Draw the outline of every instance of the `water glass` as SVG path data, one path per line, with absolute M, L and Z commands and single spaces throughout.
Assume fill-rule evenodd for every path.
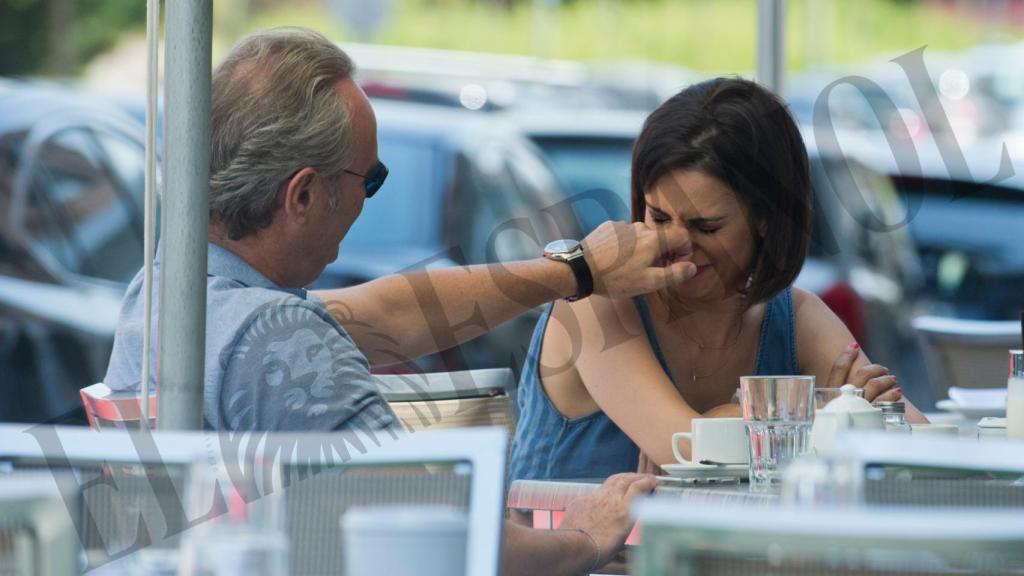
M 1019 439 L 1024 438 L 1024 350 L 1010 350 L 1010 360 L 1007 391 L 1006 426 L 1006 437 Z
M 203 520 L 183 534 L 180 576 L 286 576 L 288 572 L 288 544 L 281 467 L 256 460 L 228 469 L 234 463 L 198 461 L 191 466 L 185 501 L 188 518 Z
M 750 483 L 753 490 L 763 489 L 780 483 L 782 470 L 794 459 L 808 452 L 810 446 L 809 438 L 814 412 L 814 376 L 741 376 L 741 408 L 749 437 Z

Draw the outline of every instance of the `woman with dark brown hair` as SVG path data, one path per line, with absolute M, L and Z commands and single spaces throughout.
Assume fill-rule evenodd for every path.
M 686 229 L 691 239 L 690 249 L 664 255 L 665 263 L 688 260 L 697 266 L 696 275 L 681 286 L 630 299 L 594 297 L 572 303 L 560 302 L 549 307 L 538 323 L 519 387 L 520 417 L 513 446 L 512 479 L 601 477 L 636 468 L 642 453 L 657 465 L 675 461 L 669 440 L 674 432 L 690 430 L 692 418 L 739 415 L 738 405 L 731 403 L 742 375 L 814 374 L 820 387 L 855 383 L 870 400 L 900 400 L 899 380 L 884 367 L 870 362 L 841 321 L 813 294 L 791 287 L 803 264 L 809 243 L 811 194 L 807 154 L 799 131 L 781 99 L 754 82 L 720 77 L 689 87 L 667 101 L 649 116 L 634 147 L 632 173 L 632 216 L 636 226 Z M 908 402 L 908 420 L 925 421 Z M 687 457 L 690 446 L 679 445 Z

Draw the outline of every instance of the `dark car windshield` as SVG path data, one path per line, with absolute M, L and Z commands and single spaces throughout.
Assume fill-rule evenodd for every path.
M 904 177 L 895 179 L 907 205 L 910 217 L 910 229 L 921 255 L 929 288 L 939 296 L 956 304 L 956 314 L 960 316 L 987 319 L 1012 318 L 1024 305 L 1024 293 L 1019 289 L 1020 279 L 1024 277 L 1024 247 L 1021 224 L 1024 220 L 1024 191 L 1013 188 L 976 183 Z
M 1019 232 L 1024 221 L 1024 190 L 986 184 L 915 178 L 895 178 L 897 185 L 908 206 L 908 211 L 911 215 L 910 228 L 917 243 L 923 247 L 958 249 L 976 253 L 979 258 L 976 263 L 987 268 L 986 272 L 994 274 L 1024 273 L 1024 243 Z

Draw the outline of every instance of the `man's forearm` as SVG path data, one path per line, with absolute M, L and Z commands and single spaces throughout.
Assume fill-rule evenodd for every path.
M 586 536 L 576 531 L 560 530 L 537 530 L 506 521 L 504 525 L 504 539 L 502 557 L 502 576 L 513 576 L 543 574 L 560 575 L 579 574 L 594 566 L 595 558 L 595 551 L 592 544 Z
M 379 365 L 398 363 L 455 346 L 472 339 L 541 304 L 576 293 L 576 282 L 568 264 L 541 258 L 528 261 L 441 269 L 388 276 L 356 287 L 318 292 L 334 316 L 340 321 L 372 364 Z

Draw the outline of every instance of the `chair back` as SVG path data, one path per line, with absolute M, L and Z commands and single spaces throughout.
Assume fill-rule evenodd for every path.
M 1005 387 L 1008 373 L 1008 350 L 1021 348 L 1021 330 L 1019 322 L 1007 321 L 981 321 L 932 316 L 921 316 L 913 320 L 913 327 L 921 340 L 928 363 L 928 370 L 937 398 L 941 400 L 947 396 L 949 387 L 953 386 L 971 388 Z
M 0 475 L 0 574 L 15 576 L 61 576 L 78 573 L 79 543 L 71 514 L 56 483 L 70 480 L 38 472 L 31 474 L 9 475 Z
M 865 506 L 895 507 L 996 508 L 1024 513 L 1024 442 L 997 439 L 981 442 L 973 437 L 929 435 L 895 435 L 878 432 L 855 431 L 839 436 L 830 459 L 849 475 L 844 484 L 859 487 L 861 501 Z
M 507 368 L 495 368 L 452 372 L 394 375 L 374 375 L 383 395 L 407 431 L 414 432 L 429 429 L 442 429 L 468 427 L 497 426 L 505 428 L 510 436 L 514 434 L 515 424 L 510 393 L 515 383 L 512 371 Z
M 1024 569 L 1024 516 L 1017 511 L 988 509 L 880 508 L 837 507 L 828 509 L 787 507 L 753 508 L 745 506 L 699 505 L 654 496 L 634 505 L 634 512 L 644 531 L 632 573 L 641 576 L 664 576 L 680 574 L 699 576 L 751 576 L 828 575 L 859 576 L 934 575 L 954 573 L 995 574 L 1011 573 Z
M 142 402 L 141 395 L 136 391 L 113 391 L 105 383 L 98 383 L 81 389 L 80 393 L 90 428 L 97 430 L 105 428 L 113 428 L 131 430 L 139 430 L 142 419 Z M 156 425 L 158 400 L 154 390 L 150 395 L 149 402 L 150 429 L 155 429 Z
M 74 480 L 72 488 L 62 490 L 63 498 L 77 501 L 77 512 L 73 518 L 80 546 L 85 552 L 89 569 L 101 566 L 116 558 L 144 547 L 175 551 L 180 543 L 180 533 L 188 525 L 180 504 L 190 465 L 199 458 L 209 458 L 212 444 L 210 434 L 202 432 L 169 432 L 153 433 L 113 429 L 96 430 L 69 426 L 44 426 L 0 425 L 0 469 L 11 475 L 45 471 L 52 476 L 70 474 Z
M 268 465 L 279 466 L 284 473 L 284 495 L 288 526 L 290 573 L 301 576 L 343 572 L 340 520 L 350 506 L 376 504 L 441 504 L 467 512 L 467 576 L 492 576 L 498 572 L 504 492 L 503 487 L 507 436 L 501 428 L 427 431 L 409 435 L 396 430 L 301 433 L 163 432 L 88 429 L 71 427 L 0 425 L 0 469 L 13 473 L 42 468 L 54 473 L 73 469 L 81 497 L 76 522 L 92 568 L 144 547 L 176 551 L 194 518 L 188 517 L 183 501 L 190 480 L 189 467 L 198 462 L 219 467 L 240 482 Z

